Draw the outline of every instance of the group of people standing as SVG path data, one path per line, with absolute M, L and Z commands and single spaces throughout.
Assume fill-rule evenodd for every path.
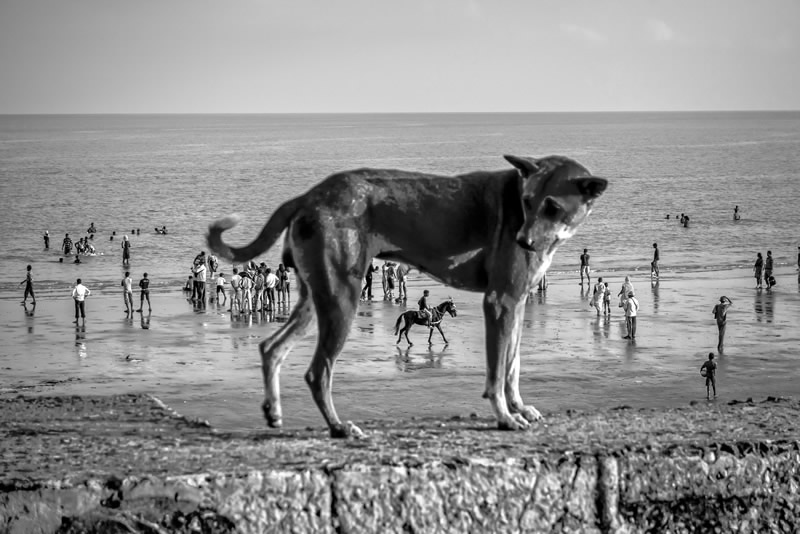
M 753 269 L 754 276 L 756 280 L 756 289 L 762 289 L 762 277 L 767 289 L 769 292 L 776 282 L 773 273 L 773 259 L 771 250 L 768 250 L 766 260 L 763 259 L 762 254 L 758 251 L 756 260 Z M 798 260 L 798 266 L 800 266 L 800 254 Z
M 220 305 L 225 306 L 228 300 L 226 286 L 231 285 L 231 302 L 228 312 L 240 314 L 244 313 L 275 312 L 281 307 L 290 306 L 290 283 L 289 272 L 281 262 L 275 272 L 263 262 L 259 265 L 252 261 L 242 270 L 234 268 L 230 281 L 226 280 L 224 273 L 220 272 L 216 275 L 215 292 L 210 298 L 212 302 L 216 299 Z M 218 259 L 213 255 L 206 257 L 205 252 L 201 252 L 194 260 L 193 269 L 194 279 L 191 277 L 184 289 L 193 291 L 190 300 L 205 303 L 205 287 L 206 273 L 210 272 L 212 278 L 218 269 Z
M 391 261 L 385 261 L 381 267 L 376 266 L 372 262 L 368 268 L 364 278 L 365 282 L 361 292 L 361 301 L 373 299 L 372 287 L 373 281 L 373 274 L 380 269 L 382 274 L 382 279 L 383 299 L 396 302 L 400 302 L 407 301 L 407 276 L 410 269 L 407 265 L 401 264 Z M 395 290 L 398 291 L 395 297 Z

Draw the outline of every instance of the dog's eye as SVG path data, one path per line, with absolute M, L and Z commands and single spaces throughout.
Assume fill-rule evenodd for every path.
M 551 219 L 557 217 L 561 211 L 561 207 L 554 201 L 550 198 L 547 198 L 544 203 L 542 214 L 543 216 Z

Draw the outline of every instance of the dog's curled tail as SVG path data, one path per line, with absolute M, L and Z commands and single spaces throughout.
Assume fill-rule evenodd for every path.
M 259 235 L 248 245 L 241 247 L 232 247 L 223 242 L 222 237 L 223 232 L 237 225 L 240 220 L 239 216 L 235 214 L 222 218 L 210 224 L 207 236 L 207 242 L 210 249 L 220 256 L 236 263 L 248 261 L 265 252 L 275 243 L 283 231 L 289 224 L 291 217 L 296 213 L 300 206 L 300 199 L 296 198 L 280 206 L 273 214 L 263 228 Z

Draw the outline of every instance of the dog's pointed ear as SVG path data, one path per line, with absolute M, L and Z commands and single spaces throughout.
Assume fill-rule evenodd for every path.
M 579 178 L 574 180 L 579 191 L 582 196 L 593 199 L 599 197 L 604 192 L 607 187 L 608 183 L 607 179 L 596 177 L 587 177 L 583 178 Z
M 504 155 L 504 158 L 517 169 L 521 177 L 525 178 L 531 175 L 538 173 L 540 169 L 535 159 L 531 158 L 522 158 L 511 155 Z

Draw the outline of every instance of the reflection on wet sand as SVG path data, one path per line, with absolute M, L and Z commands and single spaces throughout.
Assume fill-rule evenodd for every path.
M 412 356 L 411 351 L 411 347 L 402 348 L 396 347 L 397 353 L 395 359 L 396 366 L 398 370 L 405 373 L 412 372 L 424 369 L 442 368 L 443 359 L 449 345 L 445 344 L 440 350 L 436 350 L 430 345 L 423 360 L 417 356 Z
M 79 358 L 85 358 L 88 356 L 87 347 L 85 342 L 86 338 L 86 333 L 85 324 L 81 325 L 75 325 L 75 343 L 77 354 Z
M 654 314 L 658 313 L 659 307 L 659 300 L 660 302 L 659 293 L 659 280 L 655 280 L 651 282 L 651 286 L 653 303 L 652 304 Z
M 760 288 L 756 290 L 754 306 L 757 321 L 760 322 L 772 323 L 774 316 L 774 304 L 772 292 L 765 291 Z

